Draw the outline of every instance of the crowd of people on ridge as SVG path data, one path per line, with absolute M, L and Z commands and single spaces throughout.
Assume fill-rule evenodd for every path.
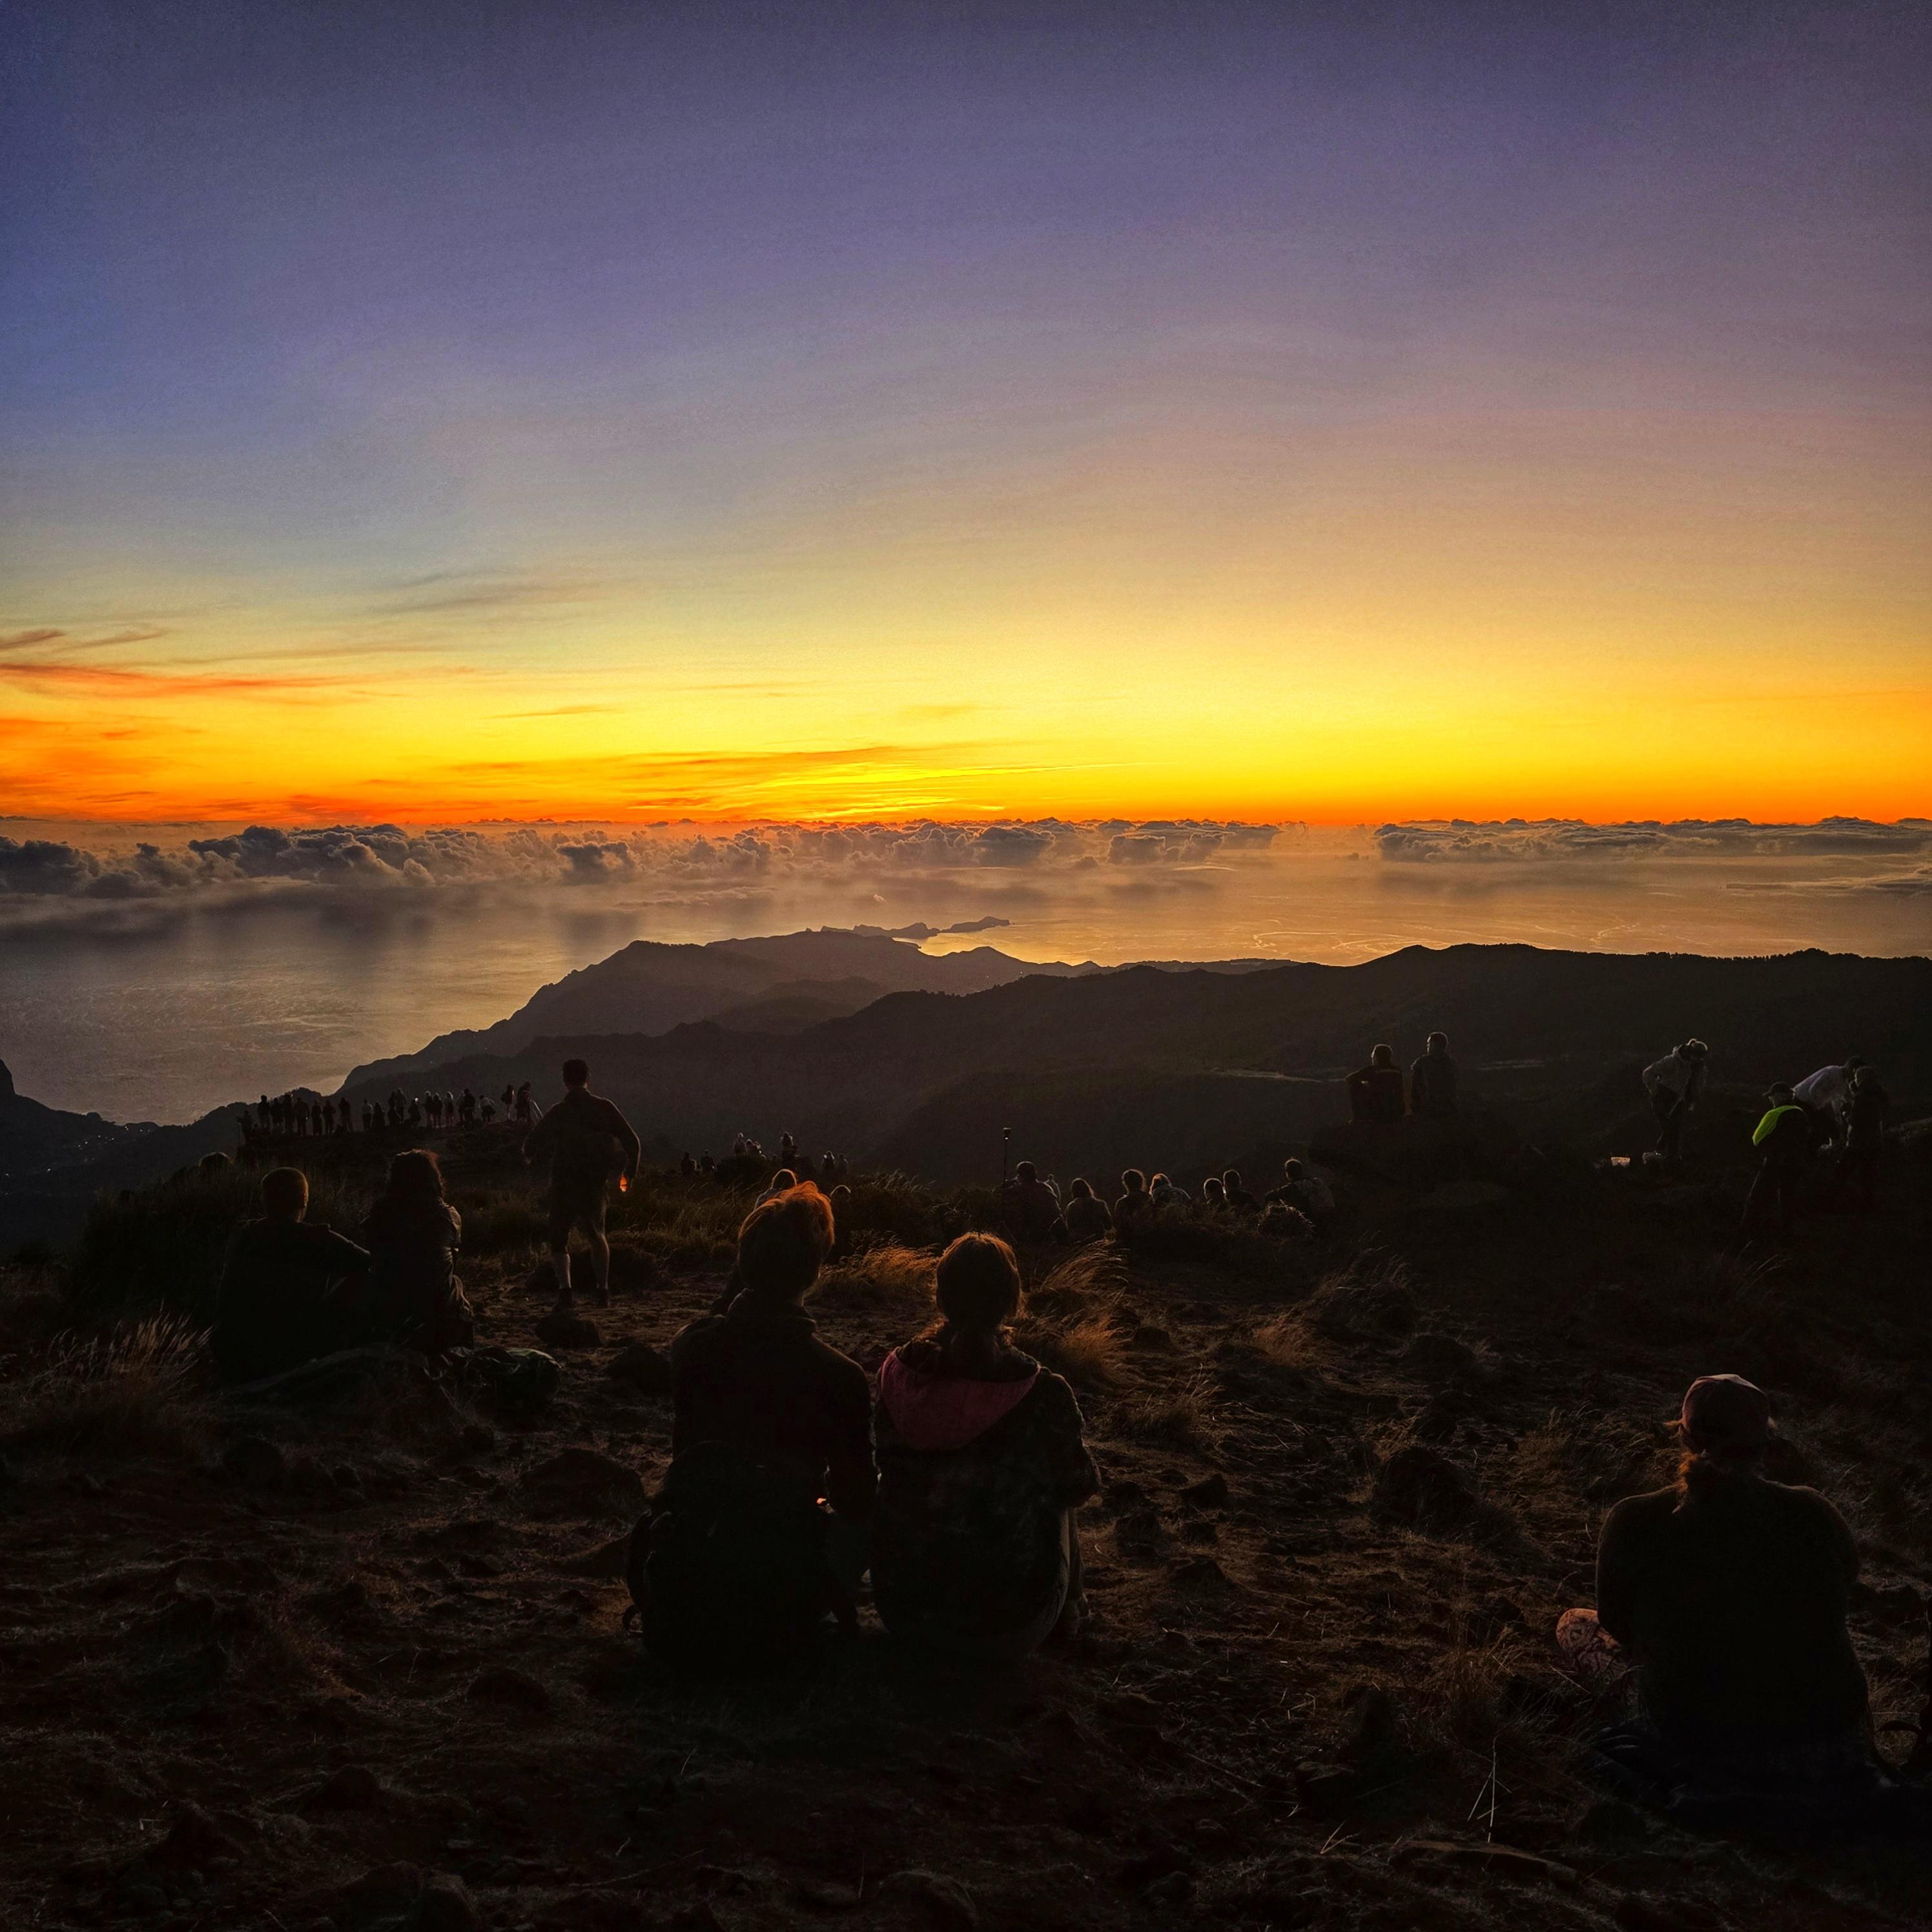
M 658 1498 L 632 1540 L 628 1580 L 646 1640 L 664 1658 L 700 1672 L 747 1668 L 794 1652 L 830 1620 L 850 1628 L 864 1576 L 885 1628 L 908 1640 L 971 1658 L 1009 1660 L 1078 1630 L 1084 1610 L 1077 1511 L 1101 1486 L 1072 1390 L 1012 1340 L 1025 1296 L 1016 1246 L 1091 1240 L 1168 1215 L 1292 1218 L 1303 1231 L 1322 1228 L 1336 1205 L 1325 1179 L 1291 1158 L 1281 1186 L 1258 1197 L 1229 1168 L 1192 1196 L 1164 1174 L 1127 1170 L 1111 1204 L 1083 1178 L 1061 1190 L 1022 1160 L 998 1196 L 1005 1232 L 962 1234 L 935 1263 L 933 1324 L 886 1354 L 876 1379 L 822 1339 L 802 1304 L 835 1247 L 838 1185 L 822 1189 L 787 1134 L 779 1168 L 743 1222 L 725 1294 L 672 1341 L 673 1456 Z M 1777 1434 L 1764 1392 L 1728 1373 L 1694 1381 L 1674 1426 L 1684 1454 L 1672 1484 L 1618 1504 L 1600 1536 L 1595 1607 L 1566 1612 L 1556 1637 L 1568 1666 L 1588 1683 L 1630 1682 L 1637 1715 L 1601 1742 L 1606 1763 L 1633 1790 L 1670 1803 L 1689 1790 L 1750 1800 L 1772 1792 L 1854 1799 L 1887 1778 L 1873 1742 L 1868 1689 L 1846 1630 L 1858 1558 L 1852 1533 L 1828 1500 L 1766 1473 Z M 297 1346 L 304 1358 L 378 1336 L 438 1355 L 469 1345 L 475 1326 L 453 1267 L 462 1229 L 430 1151 L 400 1153 L 357 1241 L 304 1222 L 306 1178 L 288 1167 L 263 1177 L 262 1214 L 236 1238 L 223 1286 L 216 1352 L 231 1381 L 273 1373 Z M 608 1298 L 608 1198 L 637 1174 L 642 1144 L 617 1107 L 592 1091 L 586 1063 L 564 1064 L 565 1098 L 547 1112 L 512 1091 L 527 1159 L 550 1172 L 548 1243 L 560 1300 L 572 1298 L 571 1240 L 587 1239 L 596 1293 Z M 1834 1184 L 1874 1188 L 1887 1103 L 1873 1070 L 1854 1058 L 1768 1091 L 1746 1225 L 1790 1214 L 1794 1176 L 1826 1142 L 1839 1147 Z M 1404 1081 L 1392 1052 L 1380 1047 L 1348 1084 L 1358 1120 L 1455 1117 L 1456 1070 L 1438 1034 Z M 1666 1160 L 1682 1160 L 1686 1126 L 1708 1080 L 1708 1048 L 1691 1039 L 1644 1072 Z M 762 1158 L 756 1142 L 740 1136 L 732 1155 Z

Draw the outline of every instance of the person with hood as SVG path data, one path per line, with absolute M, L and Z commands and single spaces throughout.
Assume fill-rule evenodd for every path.
M 766 1660 L 802 1643 L 831 1612 L 849 1626 L 856 1618 L 850 1598 L 863 1572 L 876 1484 L 868 1378 L 859 1365 L 819 1338 L 801 1300 L 817 1280 L 836 1238 L 832 1205 L 815 1186 L 801 1186 L 755 1206 L 740 1228 L 736 1296 L 726 1311 L 702 1316 L 681 1329 L 670 1346 L 674 1407 L 670 1466 L 649 1527 L 638 1594 L 647 1640 L 664 1654 L 704 1668 Z
M 1062 1216 L 1067 1235 L 1071 1242 L 1083 1245 L 1105 1238 L 1113 1231 L 1113 1217 L 1105 1202 L 1095 1197 L 1090 1184 L 1084 1178 L 1076 1178 L 1070 1184 L 1068 1200 Z
M 1457 1113 L 1458 1070 L 1456 1063 L 1449 1056 L 1446 1035 L 1438 1031 L 1427 1035 L 1424 1053 L 1412 1064 L 1410 1076 L 1411 1112 L 1421 1119 L 1452 1119 Z
M 1076 1510 L 1100 1488 L 1078 1404 L 1068 1384 L 1014 1346 L 1008 1327 L 1023 1306 L 1020 1274 L 1011 1247 L 995 1235 L 966 1234 L 948 1246 L 934 1273 L 938 1325 L 890 1354 L 881 1366 L 874 1429 L 881 1473 L 871 1551 L 874 1601 L 892 1634 L 958 1654 L 994 1661 L 1023 1657 L 1054 1634 L 1076 1634 L 1084 1612 Z
M 1708 1071 L 1708 1048 L 1704 1042 L 1692 1037 L 1645 1070 L 1641 1078 L 1660 1130 L 1656 1152 L 1666 1160 L 1676 1161 L 1682 1158 L 1684 1135 L 1688 1119 L 1703 1090 Z
M 245 1222 L 230 1246 L 220 1286 L 212 1349 L 223 1379 L 238 1383 L 283 1372 L 362 1339 L 348 1332 L 344 1318 L 344 1300 L 359 1289 L 370 1258 L 364 1249 L 327 1227 L 306 1222 L 310 1190 L 305 1174 L 298 1168 L 283 1166 L 266 1173 L 261 1182 L 262 1217 Z
M 1684 1453 L 1677 1480 L 1669 1487 L 1619 1502 L 1604 1522 L 1597 1560 L 1597 1609 L 1566 1611 L 1558 1626 L 1558 1646 L 1586 1676 L 1604 1676 L 1606 1664 L 1634 1664 L 1640 1719 L 1622 1738 L 1618 1754 L 1662 1788 L 1735 1777 L 1756 1788 L 1814 1785 L 1867 1775 L 1873 1763 L 1867 1683 L 1846 1630 L 1847 1601 L 1860 1565 L 1852 1534 L 1834 1505 L 1815 1490 L 1773 1482 L 1762 1469 L 1775 1432 L 1768 1400 L 1760 1388 L 1735 1374 L 1700 1377 L 1686 1392 L 1676 1427 Z
M 1797 1101 L 1790 1085 L 1777 1082 L 1768 1090 L 1768 1108 L 1752 1135 L 1761 1162 L 1748 1196 L 1742 1216 L 1740 1238 L 1748 1240 L 1763 1222 L 1774 1216 L 1780 1236 L 1788 1238 L 1792 1230 L 1796 1202 L 1816 1147 L 1818 1126 L 1811 1110 Z
M 1353 1120 L 1376 1125 L 1400 1124 L 1405 1113 L 1403 1080 L 1394 1047 L 1384 1042 L 1372 1048 L 1370 1064 L 1347 1076 L 1346 1084 L 1349 1094 Z
M 452 1266 L 462 1238 L 461 1217 L 446 1198 L 440 1163 L 433 1151 L 417 1148 L 397 1154 L 390 1162 L 385 1192 L 374 1202 L 363 1232 L 369 1252 L 370 1310 L 379 1328 L 406 1346 L 432 1356 L 474 1344 L 476 1319 Z
M 523 1144 L 526 1160 L 548 1160 L 551 1169 L 548 1234 L 560 1306 L 568 1306 L 573 1298 L 568 1245 L 572 1232 L 580 1228 L 590 1244 L 598 1302 L 608 1304 L 610 1253 L 605 1228 L 608 1186 L 613 1177 L 626 1189 L 637 1172 L 641 1156 L 641 1142 L 614 1103 L 590 1091 L 590 1066 L 583 1059 L 572 1058 L 562 1064 L 565 1098 L 532 1126 Z M 528 1120 L 528 1083 L 519 1092 L 520 1119 Z

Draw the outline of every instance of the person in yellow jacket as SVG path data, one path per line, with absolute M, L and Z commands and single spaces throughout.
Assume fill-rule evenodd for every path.
M 1774 1211 L 1780 1236 L 1788 1239 L 1792 1230 L 1795 1204 L 1800 1184 L 1816 1150 L 1818 1130 L 1811 1110 L 1795 1100 L 1791 1086 L 1779 1082 L 1768 1090 L 1768 1106 L 1753 1133 L 1753 1144 L 1760 1156 L 1760 1166 L 1746 1201 L 1740 1238 L 1748 1240 Z

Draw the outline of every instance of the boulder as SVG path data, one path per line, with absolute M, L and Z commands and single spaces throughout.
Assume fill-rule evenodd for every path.
M 668 1358 L 647 1342 L 635 1340 L 622 1346 L 606 1365 L 605 1374 L 647 1396 L 668 1396 L 673 1392 L 672 1368 Z
M 646 1500 L 644 1483 L 635 1468 L 582 1445 L 572 1445 L 527 1470 L 523 1478 L 523 1486 L 532 1499 L 547 1508 L 584 1516 L 632 1516 L 641 1514 Z
M 599 1332 L 594 1323 L 566 1306 L 553 1308 L 537 1322 L 536 1331 L 538 1339 L 548 1347 L 563 1349 L 592 1348 L 599 1345 Z

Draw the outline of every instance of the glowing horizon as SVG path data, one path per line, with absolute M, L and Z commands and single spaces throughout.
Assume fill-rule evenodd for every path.
M 1564 15 L 1485 31 L 1154 9 L 1130 32 L 1102 10 L 996 28 L 884 12 L 869 25 L 553 17 L 516 8 L 454 40 L 417 15 L 301 23 L 241 6 L 168 21 L 83 4 L 32 22 L 4 140 L 14 271 L 0 293 L 22 376 L 0 406 L 11 463 L 0 488 L 0 812 L 24 819 L 292 822 L 1202 818 L 1342 824 L 1437 818 L 1892 820 L 1932 812 L 1932 442 L 1923 143 L 1913 134 L 1932 28 L 1884 8 L 1842 10 L 1792 44 L 1777 22 Z

